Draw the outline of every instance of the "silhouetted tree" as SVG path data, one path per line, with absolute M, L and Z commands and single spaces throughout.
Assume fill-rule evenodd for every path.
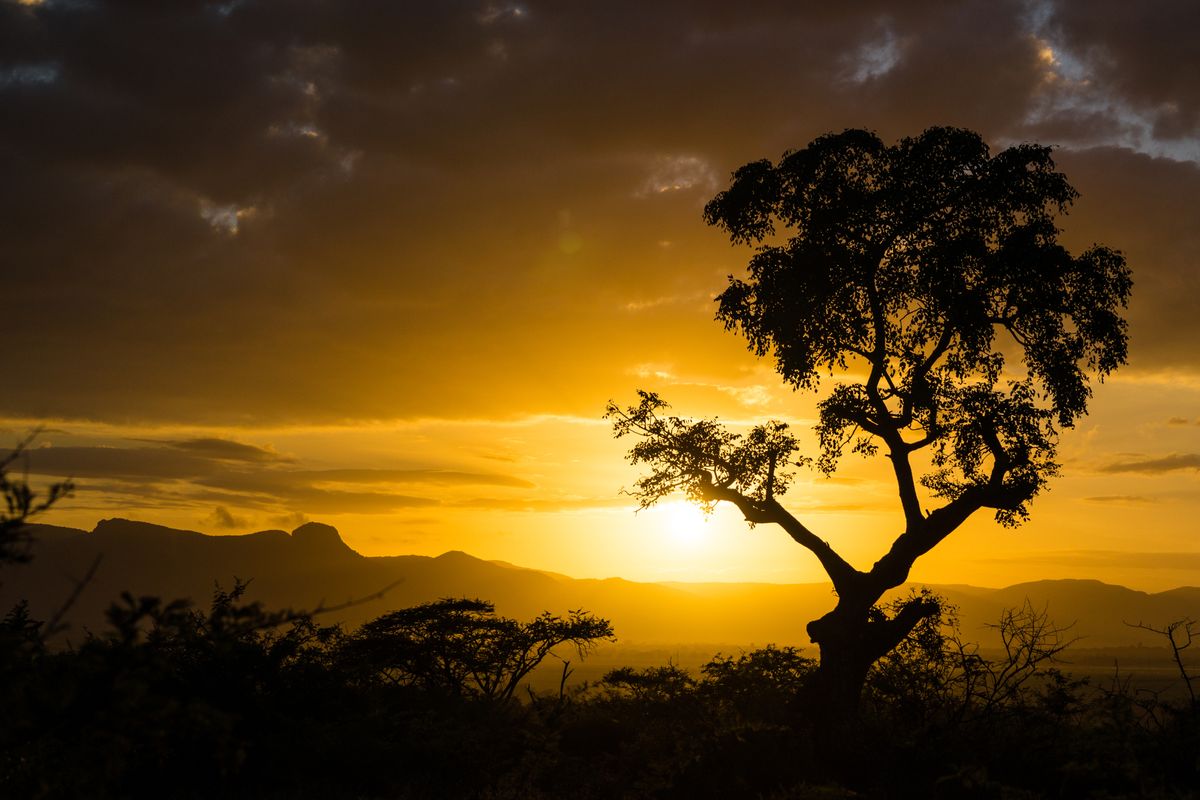
M 1195 685 L 1197 677 L 1191 673 L 1184 659 L 1184 653 L 1200 635 L 1200 623 L 1190 618 L 1182 618 L 1160 626 L 1139 622 L 1130 626 L 1160 635 L 1167 640 L 1175 666 L 1188 696 L 1190 705 L 1193 711 L 1200 711 L 1200 700 L 1197 696 Z
M 527 623 L 496 615 L 493 603 L 475 599 L 445 599 L 391 612 L 365 624 L 346 642 L 344 653 L 347 662 L 393 683 L 419 686 L 428 690 L 499 700 L 509 700 L 527 676 L 557 647 L 570 644 L 581 658 L 598 642 L 614 638 L 611 623 L 581 611 L 571 611 L 565 619 L 546 612 Z
M 44 496 L 39 497 L 24 478 L 16 479 L 10 476 L 12 469 L 37 434 L 36 430 L 6 455 L 0 457 L 0 494 L 3 498 L 3 506 L 0 510 L 0 566 L 12 563 L 24 563 L 30 559 L 28 550 L 30 542 L 26 522 L 28 518 L 47 510 L 74 490 L 71 481 L 64 481 L 50 485 Z
M 1055 220 L 1078 194 L 1055 167 L 1050 148 L 1026 143 L 992 155 L 979 134 L 956 128 L 933 128 L 890 147 L 862 129 L 827 135 L 773 163 L 765 160 L 746 164 L 705 208 L 705 221 L 727 231 L 733 243 L 754 245 L 746 279 L 733 278 L 718 299 L 717 320 L 745 337 L 753 354 L 772 357 L 782 379 L 795 390 L 818 390 L 822 374 L 835 377 L 819 404 L 817 459 L 797 457 L 797 442 L 784 423 L 768 422 L 740 435 L 716 423 L 664 415 L 668 404 L 651 392 L 641 392 L 637 406 L 608 406 L 616 437 L 636 436 L 629 460 L 649 467 L 632 490 L 644 508 L 677 491 L 708 507 L 722 500 L 736 505 L 750 523 L 776 523 L 816 556 L 837 590 L 837 606 L 806 629 L 821 653 L 816 683 L 830 710 L 842 717 L 853 713 L 869 668 L 939 607 L 919 594 L 887 614 L 876 605 L 885 592 L 906 582 L 913 564 L 979 510 L 991 509 L 1000 524 L 1013 527 L 1027 518 L 1030 503 L 1058 470 L 1055 455 L 1058 433 L 1086 413 L 1092 372 L 1102 378 L 1125 362 L 1127 335 L 1121 312 L 1131 291 L 1130 273 L 1120 252 L 1097 245 L 1076 257 L 1058 244 Z M 894 475 L 905 524 L 887 552 L 868 569 L 858 569 L 777 500 L 788 489 L 792 466 L 811 464 L 830 475 L 847 449 L 866 456 L 885 455 Z M 918 478 L 918 459 L 928 459 L 929 470 Z

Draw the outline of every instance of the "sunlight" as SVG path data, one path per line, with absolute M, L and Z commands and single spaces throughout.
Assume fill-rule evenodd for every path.
M 664 527 L 674 544 L 691 549 L 697 549 L 706 543 L 709 531 L 707 518 L 701 509 L 693 504 L 681 501 L 674 501 L 663 504 L 661 508 Z

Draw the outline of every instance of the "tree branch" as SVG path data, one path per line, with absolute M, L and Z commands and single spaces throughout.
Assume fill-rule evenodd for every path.
M 943 328 L 942 333 L 934 347 L 921 363 L 914 368 L 909 383 L 909 393 L 904 399 L 904 405 L 900 421 L 900 427 L 907 427 L 914 419 L 918 387 L 925 387 L 925 381 L 930 371 L 940 358 L 945 354 L 953 340 L 953 327 L 947 322 Z M 930 407 L 931 413 L 936 413 L 931 402 Z M 920 448 L 910 446 L 910 451 Z
M 883 439 L 888 448 L 907 525 L 910 529 L 919 524 L 922 516 L 913 473 L 908 458 L 908 449 L 899 431 L 900 422 L 893 417 L 880 393 L 878 384 L 885 372 L 885 363 L 887 359 L 886 338 L 886 316 L 872 275 L 865 283 L 873 322 L 875 337 L 874 349 L 870 359 L 872 367 L 865 384 L 868 399 L 875 410 L 877 417 L 873 433 Z
M 928 597 L 916 597 L 904 603 L 893 618 L 870 622 L 872 658 L 877 659 L 885 655 L 898 645 L 924 619 L 937 615 L 942 610 L 938 602 Z
M 917 493 L 915 478 L 909 458 L 910 447 L 895 430 L 883 437 L 889 448 L 888 457 L 892 465 L 906 522 L 906 530 L 913 530 L 920 527 L 925 520 Z
M 972 514 L 984 506 L 988 493 L 985 486 L 973 486 L 967 488 L 961 495 L 922 519 L 918 525 L 909 528 L 895 539 L 889 551 L 875 563 L 868 574 L 878 584 L 881 595 L 887 589 L 903 584 L 916 560 L 934 547 L 955 530 Z
M 818 559 L 833 583 L 836 591 L 840 594 L 850 593 L 856 590 L 865 576 L 847 562 L 824 540 L 820 538 L 771 497 L 760 502 L 745 496 L 731 487 L 716 485 L 709 479 L 702 479 L 700 492 L 705 499 L 730 502 L 740 510 L 747 521 L 757 524 L 775 524 L 780 526 L 798 543 L 810 550 Z

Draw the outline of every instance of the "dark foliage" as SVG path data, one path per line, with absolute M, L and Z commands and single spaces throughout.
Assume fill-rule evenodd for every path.
M 47 648 L 40 625 L 19 605 L 0 625 L 0 796 L 13 797 L 617 798 L 730 797 L 1196 797 L 1200 718 L 1193 704 L 1150 697 L 1120 682 L 1094 687 L 1058 672 L 1054 659 L 1066 644 L 1062 633 L 1033 608 L 1009 612 L 999 623 L 1007 652 L 990 660 L 957 637 L 951 610 L 935 597 L 922 597 L 939 608 L 868 675 L 860 722 L 832 758 L 823 745 L 824 728 L 815 717 L 816 663 L 795 649 L 774 647 L 714 658 L 694 675 L 674 666 L 613 670 L 598 685 L 524 698 L 506 690 L 507 679 L 475 680 L 472 669 L 511 677 L 527 662 L 505 660 L 512 649 L 463 646 L 499 636 L 588 644 L 609 635 L 607 623 L 582 614 L 522 624 L 496 617 L 489 603 L 450 599 L 389 614 L 351 633 L 318 624 L 309 614 L 269 611 L 246 599 L 245 583 L 215 592 L 209 610 L 126 595 L 111 607 L 109 626 L 67 650 Z
M 31 517 L 46 511 L 53 505 L 71 494 L 74 488 L 71 481 L 63 481 L 50 485 L 43 496 L 39 496 L 24 479 L 14 478 L 11 474 L 13 468 L 19 464 L 25 451 L 37 435 L 36 431 L 0 459 L 0 495 L 3 499 L 3 505 L 0 509 L 0 566 L 28 561 L 30 540 L 25 522 Z
M 580 611 L 571 611 L 566 619 L 545 613 L 528 623 L 496 616 L 493 604 L 476 599 L 448 599 L 388 613 L 364 625 L 353 635 L 346 638 L 339 651 L 339 661 L 366 678 L 450 695 L 508 702 L 535 668 L 562 645 L 570 645 L 580 659 L 598 642 L 614 638 L 609 622 Z
M 527 730 L 528 710 L 511 700 L 515 686 L 557 645 L 569 644 L 579 652 L 612 635 L 608 623 L 577 611 L 565 619 L 544 615 L 525 625 L 495 615 L 487 602 L 448 600 L 387 614 L 349 636 L 336 626 L 322 627 L 308 613 L 270 611 L 244 599 L 246 584 L 238 582 L 231 591 L 217 589 L 207 613 L 182 602 L 124 595 L 109 608 L 109 627 L 68 650 L 51 651 L 44 643 L 41 624 L 30 619 L 23 605 L 12 610 L 0 626 L 0 715 L 6 723 L 0 735 L 0 795 L 24 797 L 254 797 L 467 796 L 477 792 L 523 757 L 534 730 Z

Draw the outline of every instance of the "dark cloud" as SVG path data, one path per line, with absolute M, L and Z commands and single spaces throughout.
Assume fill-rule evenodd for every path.
M 1123 251 L 1133 271 L 1134 286 L 1128 315 L 1130 327 L 1130 366 L 1133 370 L 1195 372 L 1198 362 L 1195 342 L 1200 341 L 1200 316 L 1196 312 L 1196 299 L 1200 294 L 1200 228 L 1195 223 L 1195 198 L 1200 197 L 1200 164 L 1179 162 L 1111 148 L 1100 148 L 1081 151 L 1062 151 L 1056 159 L 1082 195 L 1064 222 L 1065 241 L 1078 250 L 1100 241 Z
M 1029 33 L 1020 3 L 975 1 L 939 5 L 925 12 L 888 15 L 880 26 L 880 36 L 895 43 L 896 61 L 893 68 L 864 82 L 862 90 L 869 103 L 857 111 L 868 119 L 870 125 L 895 136 L 911 135 L 934 123 L 959 125 L 1002 136 L 1015 134 L 1023 122 L 1022 114 L 1040 81 L 1037 47 Z
M 1186 454 L 1173 454 L 1163 457 L 1123 461 L 1107 465 L 1101 468 L 1101 472 L 1112 473 L 1131 473 L 1158 474 L 1180 470 L 1200 470 L 1200 454 L 1194 453 Z
M 236 516 L 223 506 L 218 506 L 213 509 L 212 513 L 202 521 L 206 524 L 221 529 L 229 530 L 236 529 L 243 529 L 249 527 L 247 521 L 240 517 Z
M 358 483 L 409 483 L 458 486 L 473 485 L 533 488 L 534 483 L 509 475 L 490 473 L 479 473 L 426 469 L 330 469 L 314 471 L 290 471 L 285 473 L 293 479 L 315 482 Z
M 468 486 L 475 485 L 529 488 L 534 484 L 511 476 L 432 470 L 334 469 L 330 470 L 266 470 L 251 472 L 226 471 L 197 479 L 198 484 L 239 497 L 245 502 L 263 502 L 287 506 L 310 514 L 333 513 L 380 513 L 402 509 L 442 505 L 443 500 L 389 492 L 369 492 L 340 488 L 347 485 L 418 484 L 437 486 Z
M 1189 419 L 1182 417 L 1172 417 L 1167 420 L 1167 425 L 1172 426 L 1178 426 L 1187 425 L 1191 424 Z
M 69 502 L 71 510 L 135 510 L 161 513 L 164 509 L 196 511 L 198 502 L 205 508 L 211 507 L 212 503 L 235 505 L 238 498 L 234 495 L 208 496 L 189 490 L 186 484 L 160 483 L 146 481 L 82 479 L 76 482 L 76 490 Z
M 132 481 L 193 480 L 213 473 L 219 468 L 212 460 L 172 449 L 143 447 L 132 448 L 72 446 L 48 446 L 27 450 L 23 456 L 23 466 L 32 474 L 77 478 L 116 478 Z
M 1200 5 L 1188 0 L 1149 0 L 1135 4 L 1114 0 L 1099 0 L 1083 4 L 1060 0 L 1052 5 L 1049 28 L 1082 64 L 1092 82 L 1106 88 L 1113 98 L 1122 101 L 1148 118 L 1155 136 L 1167 139 L 1195 137 L 1200 131 L 1200 52 L 1193 38 L 1181 32 L 1200 30 Z
M 595 414 L 614 387 L 626 384 L 629 362 L 671 361 L 684 341 L 709 360 L 745 358 L 736 341 L 720 350 L 710 313 L 690 304 L 625 315 L 629 301 L 720 290 L 722 277 L 742 262 L 700 220 L 700 206 L 729 171 L 747 160 L 775 156 L 826 131 L 867 125 L 891 140 L 935 124 L 964 124 L 999 142 L 1101 127 L 1090 108 L 1061 108 L 1032 127 L 1030 113 L 1045 95 L 1045 67 L 1025 2 L 789 3 L 533 1 L 512 7 L 479 0 L 424 3 L 257 0 L 243 3 L 189 2 L 0 4 L 0 233 L 7 294 L 20 299 L 5 318 L 9 375 L 0 413 L 40 418 L 239 424 L 546 412 Z M 1196 234 L 1186 207 L 1163 199 L 1197 196 L 1196 168 L 1108 149 L 1062 159 L 1100 209 L 1077 226 L 1128 252 L 1136 273 L 1135 354 L 1147 367 L 1187 363 L 1179 342 L 1197 340 L 1197 315 L 1188 312 Z M 1178 138 L 1194 128 L 1197 71 L 1187 8 L 1155 4 L 1148 24 L 1131 25 L 1127 5 L 1101 14 L 1064 4 L 1044 23 L 1096 70 L 1095 84 L 1155 116 L 1155 135 Z
M 475 473 L 422 469 L 407 470 L 395 469 L 359 469 L 291 470 L 276 469 L 256 471 L 227 471 L 202 479 L 205 485 L 235 490 L 267 493 L 291 491 L 294 487 L 339 484 L 422 484 L 448 486 L 467 486 L 474 485 L 531 488 L 534 484 L 513 476 L 489 473 Z
M 260 492 L 260 498 L 240 496 L 241 504 L 257 504 L 263 507 L 285 507 L 301 513 L 313 515 L 352 513 L 361 514 L 375 514 L 388 513 L 413 508 L 425 508 L 442 505 L 438 499 L 382 492 L 360 492 L 319 488 L 308 485 L 293 485 L 279 488 L 272 492 Z
M 305 514 L 384 513 L 403 509 L 443 505 L 442 499 L 387 491 L 364 491 L 354 487 L 409 485 L 448 488 L 480 486 L 533 489 L 533 483 L 512 475 L 433 469 L 381 469 L 353 468 L 309 470 L 280 467 L 285 461 L 272 450 L 223 438 L 162 439 L 163 447 L 48 446 L 30 449 L 22 457 L 21 467 L 32 474 L 75 478 L 82 506 L 100 497 L 118 498 L 117 503 L 128 507 L 188 508 L 198 503 L 214 504 L 220 508 L 247 508 L 275 512 L 282 508 Z
M 178 440 L 164 439 L 145 439 L 140 441 L 158 443 L 206 458 L 253 463 L 264 463 L 287 462 L 294 460 L 282 456 L 271 449 L 220 438 L 207 437 Z
M 370 492 L 328 488 L 263 476 L 225 474 L 211 479 L 200 479 L 196 484 L 162 497 L 161 506 L 187 508 L 215 503 L 233 508 L 252 510 L 287 516 L 352 513 L 361 514 L 381 514 L 416 508 L 431 508 L 443 505 L 440 499 L 387 492 Z M 124 486 L 124 496 L 136 496 L 136 490 Z M 111 487 L 109 493 L 121 494 L 121 487 Z M 160 498 L 157 488 L 149 505 Z

